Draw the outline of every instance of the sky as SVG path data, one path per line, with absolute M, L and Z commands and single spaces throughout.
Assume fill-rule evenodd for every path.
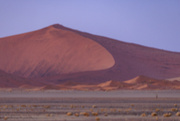
M 4 37 L 37 30 L 48 26 L 54 24 L 60 24 L 67 27 L 82 31 L 115 39 L 126 42 L 139 44 L 155 48 L 177 52 L 180 52 L 180 0 L 0 0 L 0 38 Z

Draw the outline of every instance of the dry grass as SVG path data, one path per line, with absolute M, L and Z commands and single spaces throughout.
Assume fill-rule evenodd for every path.
M 97 106 L 96 105 L 92 105 L 92 108 L 97 108 Z
M 160 112 L 162 110 L 158 108 L 157 109 L 156 107 L 155 112 Z
M 170 113 L 166 113 L 162 116 L 167 117 L 171 117 L 173 115 Z
M 72 112 L 67 112 L 66 116 L 67 115 L 68 116 L 72 116 Z
M 172 108 L 171 111 L 173 112 L 177 112 L 179 110 L 176 108 Z
M 87 112 L 81 112 L 80 115 L 83 115 L 87 117 L 89 116 L 89 113 Z
M 51 108 L 50 107 L 49 105 L 44 105 L 43 107 L 47 109 Z
M 158 113 L 153 112 L 152 114 L 151 112 L 151 116 L 153 116 L 153 117 L 158 115 L 156 114 Z
M 56 106 L 50 104 L 46 105 L 42 105 L 36 104 L 38 105 L 27 104 L 23 103 L 22 105 L 7 105 L 9 104 L 4 105 L 0 105 L 0 110 L 6 112 L 11 110 L 16 112 L 19 114 L 20 112 L 27 113 L 32 113 L 37 111 L 38 112 L 43 113 L 43 116 L 50 120 L 55 117 L 59 115 L 53 113 L 55 108 L 56 111 L 58 109 L 63 110 L 63 114 L 65 116 L 70 116 L 65 118 L 69 119 L 67 118 L 71 118 L 74 120 L 79 118 L 75 118 L 77 117 L 82 118 L 82 117 L 88 120 L 90 119 L 88 117 L 92 118 L 94 115 L 94 120 L 97 121 L 103 120 L 103 117 L 107 116 L 109 116 L 105 118 L 110 118 L 114 116 L 114 115 L 118 116 L 120 115 L 135 116 L 142 120 L 146 119 L 149 120 L 153 119 L 158 121 L 162 119 L 163 120 L 168 120 L 168 121 L 179 118 L 180 116 L 179 107 L 176 106 L 178 105 L 173 103 L 166 105 L 168 104 L 165 104 L 165 108 L 162 104 L 157 106 L 157 104 L 151 106 L 151 104 L 149 105 L 150 109 L 146 109 L 146 105 L 145 107 L 144 104 L 136 104 L 135 108 L 133 104 L 129 104 L 118 106 L 112 105 L 108 107 L 106 106 L 108 105 L 104 105 L 96 104 L 99 106 L 93 105 L 88 105 L 84 104 L 83 106 L 78 104 L 79 105 L 70 105 L 74 103 L 69 104 Z M 5 114 L 1 116 L 1 120 L 9 120 L 13 118 L 9 115 Z M 139 105 L 143 107 L 139 108 Z M 140 111 L 137 114 L 136 111 Z M 153 112 L 150 115 L 149 112 Z M 166 118 L 166 117 L 170 117 L 171 118 Z M 68 113 L 64 113 L 64 112 L 66 112 Z M 82 116 L 87 116 L 85 117 Z
M 4 120 L 7 120 L 9 118 L 6 116 L 4 116 Z
M 100 121 L 100 118 L 98 117 L 96 117 L 96 121 Z
M 21 105 L 21 107 L 25 107 L 24 108 L 28 106 L 25 105 Z
M 180 116 L 180 112 L 178 112 L 177 111 L 176 116 Z
M 148 115 L 146 113 L 142 113 L 141 116 L 142 117 L 146 117 Z
M 98 113 L 96 112 L 92 112 L 93 117 L 94 116 L 98 116 Z
M 105 112 L 104 116 L 108 116 L 107 112 L 106 114 Z
M 79 117 L 79 113 L 75 113 L 74 116 Z
M 134 104 L 131 104 L 131 107 L 134 107 Z

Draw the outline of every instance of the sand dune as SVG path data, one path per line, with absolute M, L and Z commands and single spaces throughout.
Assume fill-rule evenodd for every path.
M 174 77 L 176 78 L 172 78 L 166 79 L 170 81 L 176 81 L 174 80 L 179 81 L 180 81 L 180 77 Z
M 93 40 L 97 42 L 107 49 L 113 56 L 115 60 L 115 65 L 111 69 L 104 71 L 91 73 L 87 74 L 87 73 L 80 74 L 80 77 L 84 79 L 84 80 L 88 80 L 90 77 L 94 77 L 101 76 L 105 78 L 99 78 L 98 80 L 103 82 L 104 80 L 108 81 L 109 80 L 113 80 L 122 81 L 130 79 L 135 77 L 139 75 L 146 75 L 150 77 L 160 79 L 164 79 L 174 77 L 178 77 L 180 74 L 180 53 L 173 52 L 152 48 L 139 45 L 130 43 L 127 43 L 104 37 L 90 34 L 82 32 L 67 28 L 63 26 L 56 24 L 57 25 L 52 25 L 56 28 L 75 32 L 80 35 Z
M 135 84 L 144 83 L 144 84 L 157 82 L 158 80 L 156 79 L 155 79 L 141 75 L 142 76 L 138 76 L 130 80 L 124 81 L 124 83 L 131 84 Z M 161 80 L 159 80 L 159 81 L 160 81 Z
M 144 76 L 140 75 L 142 76 L 138 76 L 130 80 L 119 82 L 121 81 L 116 81 L 112 80 L 108 81 L 98 84 L 86 84 L 70 82 L 66 82 L 62 84 L 56 85 L 47 85 L 37 88 L 37 87 L 33 89 L 34 88 L 30 88 L 33 90 L 35 89 L 36 90 L 87 90 L 85 91 L 91 90 L 95 91 L 96 90 L 106 91 L 117 90 L 168 90 L 173 89 L 171 90 L 180 89 L 180 81 L 176 81 L 160 80 Z
M 18 77 L 22 77 L 26 80 L 29 80 L 47 88 L 46 85 L 61 85 L 67 81 L 75 83 L 70 87 L 77 86 L 78 84 L 85 85 L 97 85 L 101 83 L 98 87 L 100 89 L 112 87 L 118 89 L 123 87 L 125 90 L 126 86 L 137 89 L 156 88 L 157 84 L 152 87 L 152 81 L 162 80 L 169 78 L 179 77 L 180 73 L 180 53 L 171 52 L 163 50 L 152 48 L 130 43 L 127 43 L 120 41 L 75 30 L 68 28 L 58 24 L 57 24 L 35 31 L 3 38 L 0 38 L 0 69 L 4 72 L 14 75 L 11 79 L 10 83 L 6 82 L 6 78 L 0 80 L 5 83 L 4 86 L 14 87 L 10 84 L 20 85 L 15 78 Z M 142 76 L 136 77 L 139 75 L 145 75 L 152 78 L 142 82 Z M 141 86 L 135 87 L 137 86 L 132 87 L 132 82 L 141 84 Z M 28 85 L 29 82 L 24 81 L 21 86 Z M 130 81 L 121 82 L 128 79 Z M 106 82 L 110 80 L 116 80 L 114 81 Z M 170 84 L 168 83 L 162 82 L 165 84 Z M 137 79 L 131 79 L 135 77 Z M 112 85 L 120 85 L 118 86 L 114 86 Z
M 0 69 L 4 70 L 4 71 L 26 77 L 40 77 L 46 75 L 50 75 L 63 74 L 79 72 L 87 71 L 102 70 L 112 67 L 115 63 L 113 58 L 111 54 L 102 46 L 96 42 L 88 38 L 79 35 L 73 32 L 59 29 L 58 29 L 51 26 L 40 30 L 23 34 L 4 38 L 0 40 L 0 58 L 4 58 L 0 60 Z
M 132 89 L 156 89 L 158 90 L 163 89 L 161 90 L 166 89 L 179 89 L 180 85 L 180 82 L 176 81 L 160 80 L 144 76 L 138 76 L 130 80 L 124 81 L 124 83 L 129 84 L 129 88 Z

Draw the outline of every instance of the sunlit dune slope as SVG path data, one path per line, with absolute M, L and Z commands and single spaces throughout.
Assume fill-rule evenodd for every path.
M 13 36 L 0 39 L 0 69 L 5 71 L 9 73 L 16 74 L 25 77 L 38 77 L 47 76 L 51 75 L 64 74 L 87 71 L 102 70 L 109 68 L 113 66 L 115 62 L 113 56 L 102 46 L 96 42 L 91 39 L 81 36 L 71 31 L 64 30 L 56 28 L 52 26 L 48 27 L 37 31 Z

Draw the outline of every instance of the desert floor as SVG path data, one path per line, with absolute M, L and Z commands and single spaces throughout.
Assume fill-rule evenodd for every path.
M 34 91 L 12 90 L 0 90 L 0 120 L 15 121 L 180 121 L 180 113 L 177 115 L 180 110 L 180 91 L 167 90 L 165 91 L 135 91 L 131 90 L 111 91 L 106 92 L 100 91 L 57 91 L 53 90 L 45 91 Z M 172 114 L 168 117 L 164 117 L 165 113 Z M 157 114 L 157 116 L 153 116 L 151 115 L 153 112 Z

